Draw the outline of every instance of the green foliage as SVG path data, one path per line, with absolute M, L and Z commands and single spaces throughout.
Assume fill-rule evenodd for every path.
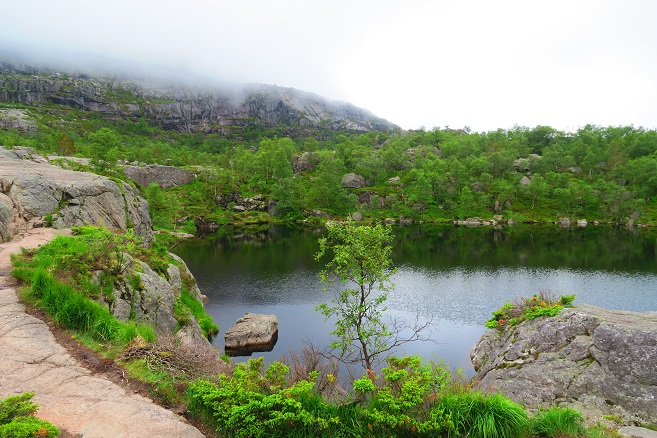
M 389 281 L 391 273 L 391 246 L 392 234 L 390 228 L 381 225 L 371 226 L 356 226 L 351 223 L 328 222 L 327 227 L 327 236 L 319 240 L 320 249 L 314 257 L 319 261 L 326 253 L 331 253 L 331 259 L 320 274 L 323 281 L 333 288 L 335 276 L 340 280 L 335 291 L 335 298 L 329 303 L 320 304 L 317 308 L 327 319 L 336 316 L 335 328 L 331 333 L 338 338 L 329 346 L 339 351 L 339 357 L 347 362 L 361 363 L 366 369 L 372 369 L 381 355 L 393 348 L 388 339 L 393 335 L 383 320 L 384 305 L 387 298 L 386 293 L 394 287 Z M 346 284 L 349 288 L 342 288 Z
M 453 429 L 449 431 L 448 437 L 460 438 L 465 436 L 475 438 L 505 438 L 524 437 L 530 423 L 524 409 L 507 398 L 498 394 L 486 395 L 479 393 L 459 393 L 442 396 L 437 403 L 444 412 L 451 420 L 453 424 Z
M 304 379 L 290 380 L 289 367 L 280 363 L 274 363 L 264 370 L 262 358 L 249 360 L 246 364 L 238 364 L 232 376 L 220 375 L 218 382 L 199 380 L 190 385 L 188 392 L 190 399 L 189 410 L 212 425 L 220 436 L 251 437 L 285 436 L 298 437 L 412 437 L 455 437 L 508 438 L 523 437 L 530 426 L 528 418 L 522 407 L 500 395 L 489 395 L 473 392 L 443 364 L 429 363 L 424 365 L 419 357 L 390 357 L 389 366 L 382 369 L 383 379 L 370 373 L 354 382 L 354 394 L 346 399 L 329 400 L 317 391 L 318 374 L 314 370 Z
M 563 437 L 568 437 L 577 438 L 585 433 L 584 423 L 584 419 L 580 413 L 569 408 L 553 407 L 552 408 L 540 411 L 531 418 L 530 423 L 530 429 L 532 434 L 542 437 L 554 438 Z
M 242 437 L 285 436 L 341 436 L 325 432 L 341 429 L 339 418 L 335 415 L 336 409 L 330 407 L 313 392 L 317 374 L 311 374 L 308 380 L 300 380 L 291 384 L 286 381 L 284 376 L 290 370 L 283 364 L 273 364 L 262 374 L 262 358 L 249 360 L 247 364 L 238 364 L 231 376 L 222 375 L 218 384 L 207 381 L 199 381 L 191 385 L 188 392 L 190 399 L 189 410 L 197 415 L 203 416 L 214 423 L 218 434 L 225 436 Z
M 116 277 L 123 274 L 128 264 L 128 255 L 147 261 L 158 270 L 165 270 L 168 265 L 161 255 L 142 246 L 140 241 L 129 233 L 122 235 L 95 227 L 80 227 L 73 230 L 73 236 L 59 236 L 37 250 L 25 252 L 12 258 L 14 264 L 13 275 L 30 285 L 30 294 L 38 300 L 38 304 L 51 314 L 59 324 L 83 333 L 100 342 L 111 342 L 125 345 L 138 335 L 147 340 L 154 341 L 155 337 L 152 327 L 132 322 L 117 321 L 107 309 L 94 300 L 101 294 L 109 300 L 112 286 Z M 128 279 L 136 290 L 143 287 L 139 277 L 135 275 Z M 103 273 L 99 278 L 100 285 L 91 282 L 92 272 L 102 269 Z
M 218 334 L 219 328 L 213 321 L 211 316 L 207 314 L 203 305 L 184 288 L 183 289 L 180 296 L 176 302 L 176 306 L 181 305 L 193 316 L 201 328 L 204 336 L 210 340 Z
M 0 401 L 0 438 L 17 438 L 42 437 L 56 437 L 60 433 L 59 429 L 47 421 L 36 418 L 34 415 L 38 409 L 37 405 L 30 400 L 34 397 L 34 393 L 24 393 L 20 395 L 7 397 L 6 399 Z
M 502 329 L 507 325 L 516 325 L 525 320 L 532 320 L 544 316 L 553 317 L 558 315 L 561 310 L 567 307 L 571 307 L 575 299 L 575 295 L 563 295 L 557 300 L 552 297 L 549 293 L 541 292 L 527 299 L 523 297 L 513 303 L 509 302 L 505 303 L 501 308 L 492 312 L 493 317 L 486 322 L 486 327 L 496 329 Z

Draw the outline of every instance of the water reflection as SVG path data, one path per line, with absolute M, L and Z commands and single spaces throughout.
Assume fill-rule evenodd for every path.
M 657 310 L 657 260 L 655 232 L 650 229 L 631 234 L 628 230 L 595 227 L 568 229 L 553 227 L 518 227 L 502 230 L 443 227 L 407 227 L 395 229 L 393 261 L 399 269 L 392 279 L 397 288 L 389 295 L 388 314 L 410 321 L 416 314 L 434 321 L 432 336 L 435 342 L 406 344 L 400 353 L 420 354 L 427 358 L 444 358 L 452 367 L 461 367 L 472 375 L 469 352 L 485 329 L 483 325 L 493 311 L 506 301 L 548 289 L 556 294 L 577 294 L 577 302 L 594 304 L 603 307 L 638 311 Z M 277 314 L 279 321 L 279 340 L 272 352 L 262 354 L 268 360 L 277 360 L 290 349 L 298 349 L 306 339 L 317 345 L 329 344 L 332 325 L 314 310 L 316 305 L 329 299 L 317 277 L 323 263 L 314 261 L 319 233 L 276 227 L 258 235 L 224 236 L 182 243 L 174 249 L 188 264 L 198 281 L 200 288 L 210 299 L 207 308 L 223 331 L 247 312 Z M 214 342 L 222 348 L 223 335 Z

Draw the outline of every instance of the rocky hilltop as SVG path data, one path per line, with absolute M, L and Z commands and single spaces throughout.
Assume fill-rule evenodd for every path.
M 472 361 L 482 388 L 499 390 L 517 402 L 533 409 L 555 405 L 567 405 L 581 410 L 587 417 L 599 419 L 604 415 L 622 418 L 627 423 L 657 424 L 657 312 L 640 313 L 608 310 L 588 305 L 581 305 L 571 309 L 565 309 L 556 317 L 546 317 L 525 321 L 514 327 L 506 327 L 503 332 L 492 330 L 484 334 L 472 352 Z
M 0 61 L 0 102 L 37 106 L 56 104 L 84 111 L 96 112 L 106 117 L 138 120 L 143 119 L 153 126 L 188 133 L 218 133 L 228 137 L 238 136 L 247 127 L 255 126 L 263 129 L 284 127 L 285 134 L 292 135 L 309 129 L 316 130 L 361 132 L 395 130 L 399 127 L 365 110 L 348 103 L 328 100 L 318 95 L 290 88 L 267 85 L 221 86 L 202 88 L 169 83 L 79 74 L 66 74 L 35 67 Z
M 147 243 L 151 241 L 153 234 L 147 203 L 137 190 L 124 182 L 116 182 L 108 178 L 90 173 L 67 170 L 51 165 L 43 158 L 25 149 L 6 150 L 0 147 L 0 241 L 9 241 L 16 235 L 36 226 L 42 226 L 50 220 L 55 228 L 64 228 L 81 225 L 93 225 L 104 226 L 114 230 L 125 231 L 130 228 Z

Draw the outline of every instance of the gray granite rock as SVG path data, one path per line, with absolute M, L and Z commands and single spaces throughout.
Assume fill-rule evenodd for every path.
M 519 403 L 534 408 L 556 405 L 567 405 L 582 410 L 587 417 L 618 416 L 628 423 L 646 423 L 657 424 L 657 312 L 642 313 L 607 310 L 588 305 L 580 305 L 575 308 L 565 309 L 556 317 L 541 317 L 500 331 L 492 330 L 484 334 L 472 351 L 471 358 L 477 372 L 476 377 L 482 389 L 495 388 Z

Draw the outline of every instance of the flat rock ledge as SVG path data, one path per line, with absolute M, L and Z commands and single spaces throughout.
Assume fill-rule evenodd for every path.
M 618 432 L 622 435 L 632 438 L 657 438 L 657 431 L 655 431 L 640 427 L 631 426 L 625 427 L 620 428 Z
M 538 318 L 501 331 L 491 330 L 485 333 L 474 348 L 471 354 L 480 388 L 497 390 L 531 409 L 556 405 L 579 409 L 588 420 L 599 421 L 604 414 L 620 417 L 627 425 L 640 424 L 657 424 L 657 312 L 636 312 L 608 310 L 588 305 L 579 305 L 574 308 L 564 309 L 558 316 Z
M 231 350 L 236 351 L 271 351 L 278 337 L 278 321 L 275 315 L 256 314 L 252 313 L 246 313 L 242 318 L 238 319 L 235 325 L 228 329 L 225 333 L 225 348 L 229 355 Z

